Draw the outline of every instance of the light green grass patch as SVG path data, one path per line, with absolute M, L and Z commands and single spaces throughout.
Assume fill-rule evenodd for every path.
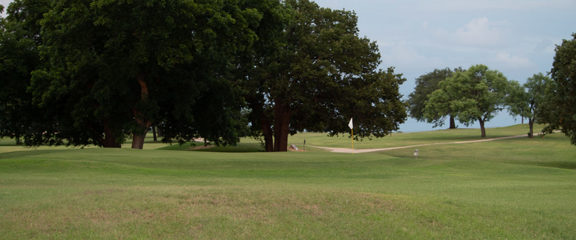
M 394 133 L 382 138 L 366 138 L 354 141 L 354 147 L 357 149 L 380 148 L 414 145 L 434 143 L 447 143 L 459 141 L 476 140 L 480 140 L 480 130 L 471 128 L 459 128 L 457 129 L 444 129 L 424 132 L 402 133 Z M 308 146 L 342 147 L 351 149 L 352 145 L 350 134 L 343 134 L 328 138 L 326 133 L 316 133 L 306 132 L 290 136 L 289 140 L 290 144 L 296 144 L 299 148 L 303 146 L 305 139 Z M 522 135 L 527 135 L 528 131 L 528 125 L 515 125 L 509 127 L 495 128 L 487 129 L 487 137 L 492 138 Z M 536 134 L 543 127 L 536 125 L 535 130 Z
M 411 149 L 365 154 L 339 154 L 322 152 L 252 153 L 113 149 L 48 149 L 0 153 L 0 236 L 4 239 L 574 239 L 576 216 L 576 171 L 571 167 L 576 161 L 575 147 L 560 133 L 540 138 L 524 138 L 482 143 L 421 147 L 419 158 L 413 158 Z

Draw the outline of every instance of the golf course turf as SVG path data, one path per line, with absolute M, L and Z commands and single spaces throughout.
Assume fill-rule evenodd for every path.
M 307 152 L 261 153 L 256 140 L 244 139 L 237 152 L 233 147 L 195 150 L 176 145 L 169 146 L 158 144 L 159 148 L 146 150 L 50 147 L 28 148 L 11 145 L 9 139 L 0 140 L 0 239 L 576 239 L 576 148 L 560 133 L 534 138 L 518 138 L 479 143 L 438 145 L 419 147 L 419 157 L 413 157 L 414 148 L 359 154 L 330 153 L 308 146 L 350 147 L 350 139 L 344 136 L 331 138 L 319 133 L 301 133 L 292 137 L 289 142 L 300 146 L 307 140 Z M 459 129 L 416 133 L 397 133 L 385 138 L 355 142 L 357 148 L 374 148 L 479 139 L 479 129 Z M 525 134 L 527 125 L 488 129 L 489 138 Z

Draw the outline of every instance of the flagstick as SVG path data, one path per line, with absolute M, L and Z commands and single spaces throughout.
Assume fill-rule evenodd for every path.
M 352 149 L 354 149 L 354 138 L 353 127 L 351 130 L 352 136 L 351 141 L 352 139 Z
M 353 127 L 354 129 L 353 124 L 353 118 L 350 118 L 350 123 L 349 121 L 348 126 L 351 130 L 351 137 L 352 145 L 352 149 L 354 149 L 354 138 Z

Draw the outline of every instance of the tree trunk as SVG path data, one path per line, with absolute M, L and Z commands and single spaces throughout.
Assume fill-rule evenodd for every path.
M 150 120 L 146 118 L 146 116 L 136 109 L 133 109 L 134 119 L 138 125 L 137 129 L 133 130 L 132 135 L 133 133 L 133 137 L 132 148 L 135 149 L 142 149 L 147 132 L 151 125 L 152 125 Z M 148 87 L 143 74 L 138 74 L 137 80 L 140 86 L 141 94 L 141 102 L 146 102 L 149 96 L 149 92 Z
M 486 136 L 485 121 L 483 119 L 479 119 L 479 121 L 481 129 L 481 137 L 483 138 L 487 137 Z
M 140 132 L 138 132 L 134 131 L 133 134 L 132 149 L 143 149 L 143 147 L 146 135 L 148 131 L 148 129 L 147 127 L 144 131 Z
M 19 133 L 16 133 L 15 136 L 16 145 L 22 145 L 21 137 Z
M 156 129 L 158 137 L 164 137 L 164 134 L 162 128 L 160 128 L 156 127 Z
M 119 138 L 114 133 L 106 121 L 104 123 L 103 129 L 104 127 L 104 138 L 102 141 L 102 146 L 105 148 L 121 148 L 121 143 L 119 142 L 118 141 Z
M 450 115 L 449 117 L 450 125 L 449 129 L 456 129 L 455 119 L 454 116 Z
M 277 101 L 274 106 L 274 151 L 281 152 L 286 152 L 288 149 L 288 143 L 289 127 L 290 115 L 289 106 L 286 104 L 280 103 Z
M 533 138 L 533 129 L 534 119 L 530 118 L 528 119 L 529 121 L 529 131 L 528 136 L 529 138 Z
M 268 152 L 272 152 L 274 151 L 273 132 L 271 128 L 272 127 L 269 120 L 264 118 L 263 116 L 261 122 L 262 126 L 262 130 L 264 138 L 265 146 L 265 151 Z
M 152 126 L 153 137 L 153 141 L 156 142 L 157 142 L 157 135 L 156 126 Z
M 104 148 L 121 148 L 121 144 L 115 141 L 116 140 L 112 137 L 106 137 L 103 142 L 102 145 Z

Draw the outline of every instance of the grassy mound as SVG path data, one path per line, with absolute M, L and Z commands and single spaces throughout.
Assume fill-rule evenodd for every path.
M 574 239 L 576 218 L 576 150 L 561 133 L 539 138 L 521 138 L 481 143 L 420 147 L 420 157 L 414 158 L 410 149 L 364 154 L 339 154 L 323 152 L 250 153 L 156 150 L 46 148 L 18 150 L 13 146 L 0 146 L 0 237 L 4 239 L 299 239 Z M 464 130 L 398 134 L 371 144 L 379 146 L 383 144 L 395 145 L 410 142 L 450 141 L 476 138 L 477 131 Z M 493 136 L 522 134 L 523 129 L 516 127 L 488 130 Z M 326 143 L 335 139 L 305 134 L 308 143 Z M 348 138 L 332 145 L 346 147 Z

